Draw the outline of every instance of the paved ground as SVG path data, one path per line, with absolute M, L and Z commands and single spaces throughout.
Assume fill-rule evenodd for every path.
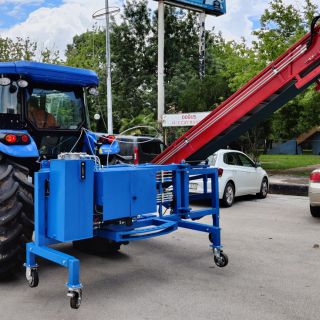
M 0 308 L 3 319 L 46 319 L 84 319 L 88 320 L 135 319 L 205 319 L 242 320 L 319 319 L 320 255 L 320 221 L 310 217 L 307 197 L 271 195 L 265 200 L 246 199 L 239 201 L 231 208 L 221 210 L 221 218 L 223 242 L 230 261 L 229 265 L 223 269 L 215 267 L 211 253 L 208 249 L 207 237 L 203 234 L 183 230 L 164 237 L 135 243 L 124 247 L 121 254 L 106 258 L 76 253 L 82 260 L 82 280 L 85 286 L 83 304 L 79 310 L 70 310 L 63 285 L 66 279 L 66 273 L 64 269 L 45 262 L 41 263 L 39 288 L 27 288 L 23 275 L 14 281 L 0 284 Z M 69 245 L 65 245 L 66 252 L 76 254 Z

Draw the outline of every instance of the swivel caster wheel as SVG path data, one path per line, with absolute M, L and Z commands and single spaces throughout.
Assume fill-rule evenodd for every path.
M 31 288 L 34 288 L 38 286 L 39 282 L 39 277 L 37 268 L 27 268 L 26 271 L 26 277 L 28 284 Z
M 219 253 L 221 254 L 214 255 L 214 261 L 217 266 L 221 268 L 227 266 L 228 262 L 228 257 L 225 253 L 221 252 Z
M 82 298 L 82 291 L 81 289 L 78 289 L 74 290 L 69 290 L 67 296 L 70 297 L 70 307 L 73 309 L 79 309 L 79 308 L 81 304 Z

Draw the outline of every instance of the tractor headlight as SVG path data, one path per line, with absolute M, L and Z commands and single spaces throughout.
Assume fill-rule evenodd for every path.
M 90 87 L 88 90 L 88 92 L 90 95 L 97 96 L 99 95 L 98 89 L 95 87 Z
M 17 81 L 17 85 L 21 88 L 25 88 L 29 85 L 28 81 L 21 79 Z
M 11 80 L 10 79 L 5 77 L 1 77 L 0 80 L 0 86 L 7 86 L 11 84 Z

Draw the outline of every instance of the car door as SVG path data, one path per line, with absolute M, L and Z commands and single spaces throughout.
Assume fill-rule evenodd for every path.
M 237 166 L 239 181 L 239 187 L 241 191 L 242 194 L 246 194 L 255 193 L 257 188 L 257 176 L 256 167 L 252 160 L 242 153 L 237 153 L 236 156 L 238 160 L 238 168 Z

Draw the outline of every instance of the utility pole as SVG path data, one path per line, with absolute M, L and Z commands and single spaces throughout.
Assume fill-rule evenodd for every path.
M 165 100 L 164 77 L 164 32 L 165 34 L 164 25 L 164 4 L 163 0 L 159 0 L 158 3 L 158 119 L 157 119 L 160 126 L 161 126 L 162 122 L 162 118 L 165 110 Z
M 111 67 L 110 46 L 110 38 L 109 21 L 110 17 L 109 16 L 109 5 L 108 0 L 105 0 L 105 5 L 106 15 L 105 13 L 106 21 L 106 60 L 107 82 L 106 84 L 107 88 L 107 118 L 108 130 L 108 134 L 113 134 L 113 128 L 112 107 L 112 94 L 111 71 Z
M 108 134 L 113 134 L 113 127 L 112 106 L 112 94 L 111 71 L 111 60 L 110 51 L 111 53 L 110 46 L 110 14 L 116 13 L 120 11 L 120 9 L 116 7 L 109 7 L 109 3 L 108 0 L 105 0 L 105 8 L 101 9 L 97 11 L 92 15 L 93 19 L 98 20 L 102 20 L 105 16 L 106 28 L 106 81 L 107 103 L 107 127 Z
M 198 15 L 199 27 L 199 76 L 201 80 L 205 75 L 205 18 L 206 14 L 204 12 L 200 12 Z

